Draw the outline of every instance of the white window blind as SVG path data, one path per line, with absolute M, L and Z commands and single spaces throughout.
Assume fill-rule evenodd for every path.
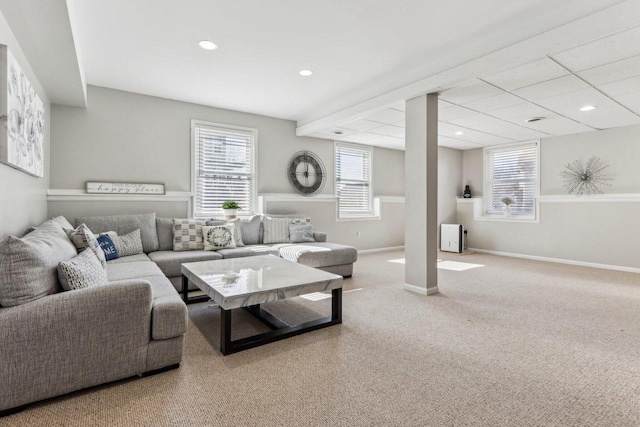
M 371 177 L 372 148 L 368 147 L 342 143 L 336 143 L 335 148 L 336 194 L 338 196 L 339 218 L 373 216 L 372 198 Z
M 255 129 L 247 129 L 197 122 L 193 123 L 195 179 L 194 206 L 194 216 L 199 217 L 219 216 L 223 214 L 221 206 L 225 201 L 232 200 L 237 202 L 242 209 L 239 213 L 244 214 L 252 214 L 255 210 L 255 167 L 256 133 Z
M 534 215 L 538 184 L 538 156 L 537 143 L 532 143 L 517 146 L 492 148 L 486 150 L 486 193 L 487 197 L 486 214 L 503 214 L 505 205 L 501 200 L 505 197 L 509 197 L 514 201 L 510 208 L 512 215 Z

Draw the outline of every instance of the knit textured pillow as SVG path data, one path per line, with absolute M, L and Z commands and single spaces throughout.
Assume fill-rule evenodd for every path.
M 234 236 L 235 232 L 235 224 L 225 224 L 227 225 L 213 226 L 203 226 L 202 229 L 204 240 L 204 251 L 213 251 L 221 249 L 237 248 Z
M 107 266 L 105 255 L 96 237 L 83 222 L 82 224 L 75 229 L 71 230 L 64 230 L 79 252 L 83 252 L 85 249 L 89 248 L 93 251 L 104 270 Z
M 315 239 L 313 235 L 313 230 L 312 225 L 290 225 L 289 230 L 290 228 L 290 243 L 296 243 L 315 242 Z
M 206 221 L 202 220 L 186 219 L 174 219 L 173 236 L 174 236 L 173 247 L 174 251 L 204 250 L 202 226 L 206 225 Z
M 112 231 L 105 233 L 101 233 L 101 235 L 106 235 L 110 237 L 114 245 L 118 255 L 118 257 L 124 257 L 143 253 L 143 246 L 140 229 L 137 229 L 129 233 L 121 236 L 119 236 L 116 232 Z
M 101 265 L 94 253 L 94 252 L 85 250 L 70 260 L 59 263 L 57 270 L 59 280 L 64 290 L 75 290 L 97 285 L 105 285 L 108 281 L 106 271 Z

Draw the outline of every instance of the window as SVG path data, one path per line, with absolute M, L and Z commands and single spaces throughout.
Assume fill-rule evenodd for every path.
M 204 217 L 217 216 L 223 214 L 221 206 L 224 201 L 235 200 L 240 205 L 242 214 L 251 214 L 255 211 L 256 201 L 255 159 L 256 155 L 257 130 L 204 122 L 192 120 L 194 191 L 194 201 L 193 208 L 195 217 Z
M 339 218 L 347 218 L 368 217 L 373 216 L 372 189 L 371 178 L 372 147 L 336 142 L 335 148 L 336 194 L 338 197 L 338 214 Z
M 512 199 L 513 203 L 510 207 L 512 216 L 535 216 L 536 205 L 535 204 L 538 191 L 538 144 L 534 142 L 523 144 L 490 148 L 485 149 L 485 214 L 502 214 L 504 210 L 503 198 L 508 197 Z

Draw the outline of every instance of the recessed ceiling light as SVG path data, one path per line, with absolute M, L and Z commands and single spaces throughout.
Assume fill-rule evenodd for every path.
M 462 131 L 457 131 L 453 134 L 460 136 L 458 135 L 462 135 L 465 133 Z
M 541 121 L 545 119 L 545 117 L 532 117 L 525 119 L 526 124 L 527 123 L 531 123 Z
M 211 41 L 207 40 L 202 40 L 198 42 L 198 44 L 202 49 L 209 50 L 214 50 L 218 49 L 218 45 L 215 43 Z
M 591 111 L 597 108 L 596 106 L 590 105 L 586 105 L 582 107 L 581 106 L 580 110 L 585 112 L 587 111 Z
M 304 77 L 311 76 L 313 73 L 313 71 L 305 69 L 304 70 L 300 70 L 299 73 L 302 76 L 306 76 Z

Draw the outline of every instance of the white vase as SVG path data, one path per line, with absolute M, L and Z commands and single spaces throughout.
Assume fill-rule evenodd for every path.
M 511 216 L 511 211 L 510 206 L 506 205 L 504 209 L 504 217 L 506 218 L 510 218 Z
M 233 219 L 237 217 L 237 209 L 223 209 L 225 217 L 225 218 L 229 219 Z

